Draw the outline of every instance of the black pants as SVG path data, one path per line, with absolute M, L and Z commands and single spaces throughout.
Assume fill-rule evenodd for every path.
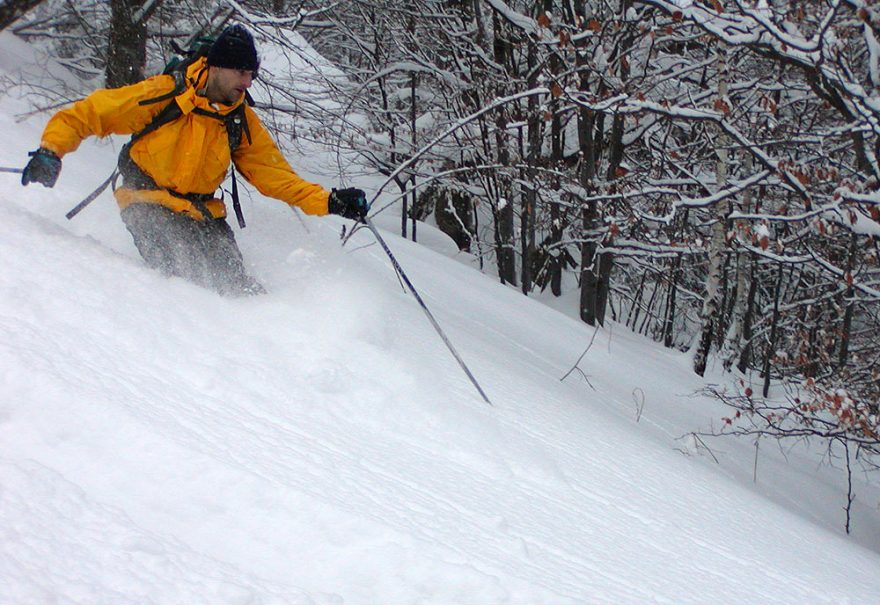
M 122 210 L 121 216 L 140 254 L 149 266 L 169 276 L 178 276 L 227 296 L 238 296 L 264 293 L 265 289 L 245 271 L 242 255 L 236 243 L 233 231 L 224 219 L 201 221 L 174 212 L 160 205 L 149 203 L 135 203 Z

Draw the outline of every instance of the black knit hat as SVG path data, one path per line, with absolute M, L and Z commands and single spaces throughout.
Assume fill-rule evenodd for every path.
M 248 70 L 256 72 L 259 66 L 259 60 L 252 35 L 241 25 L 236 24 L 228 27 L 222 32 L 210 48 L 207 58 L 207 65 L 231 69 Z

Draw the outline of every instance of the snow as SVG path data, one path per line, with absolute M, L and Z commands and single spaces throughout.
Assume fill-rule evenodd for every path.
M 86 143 L 69 158 L 56 188 L 20 187 L 11 174 L 0 192 L 0 597 L 0 603 L 523 604 L 832 604 L 877 602 L 880 529 L 877 486 L 859 474 L 852 537 L 843 533 L 844 478 L 806 447 L 779 452 L 772 443 L 761 444 L 757 484 L 752 482 L 754 443 L 709 441 L 718 465 L 695 441 L 679 438 L 726 415 L 717 403 L 694 394 L 707 384 L 691 372 L 688 355 L 663 348 L 613 324 L 597 332 L 555 309 L 572 301 L 530 299 L 467 266 L 428 225 L 418 227 L 431 247 L 395 237 L 396 218 L 385 212 L 376 219 L 396 257 L 495 405 L 481 400 L 365 229 L 340 247 L 341 218 L 302 217 L 254 192 L 245 205 L 249 228 L 236 232 L 246 260 L 270 294 L 249 299 L 226 299 L 177 279 L 165 278 L 143 266 L 107 194 L 69 223 L 63 214 L 111 171 L 119 140 Z M 12 94 L 2 98 L 0 166 L 22 166 L 48 117 L 42 114 L 17 122 L 30 107 Z M 0 46 L 29 61 L 19 41 L 0 33 Z M 560 381 L 592 341 L 577 372 Z M 331 187 L 334 175 L 308 175 Z
M 486 0 L 492 10 L 516 27 L 521 28 L 524 32 L 540 36 L 541 32 L 541 26 L 533 19 L 515 10 L 502 0 Z

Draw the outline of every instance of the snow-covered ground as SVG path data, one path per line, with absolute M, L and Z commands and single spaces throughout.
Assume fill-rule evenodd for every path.
M 880 491 L 858 475 L 853 537 L 843 534 L 843 476 L 821 462 L 821 453 L 762 444 L 753 483 L 754 444 L 727 440 L 708 442 L 717 461 L 680 436 L 709 426 L 727 413 L 716 402 L 693 395 L 706 383 L 691 373 L 688 358 L 613 325 L 599 333 L 580 365 L 589 380 L 566 374 L 594 337 L 593 329 L 457 261 L 438 233 L 422 228 L 431 248 L 393 236 L 394 217 L 377 219 L 400 262 L 492 400 L 489 407 L 479 397 L 365 229 L 341 248 L 342 219 L 304 217 L 256 194 L 245 204 L 249 227 L 236 233 L 245 256 L 270 294 L 230 300 L 143 267 L 108 193 L 69 223 L 63 214 L 102 180 L 114 165 L 117 142 L 88 142 L 69 158 L 56 188 L 20 187 L 15 175 L 0 175 L 0 224 L 0 603 L 143 603 L 444 604 L 867 604 L 880 602 Z M 0 99 L 0 166 L 20 166 L 37 143 L 46 114 L 17 121 L 31 106 L 11 95 Z M 0 71 L 10 74 L 33 59 L 27 46 L 4 33 L 0 39 Z M 333 176 L 305 173 L 330 187 Z

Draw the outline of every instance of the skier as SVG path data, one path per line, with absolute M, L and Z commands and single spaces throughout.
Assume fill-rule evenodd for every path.
M 37 182 L 52 188 L 61 170 L 61 157 L 75 150 L 86 137 L 132 133 L 132 139 L 123 148 L 118 162 L 122 183 L 114 192 L 123 220 L 146 264 L 166 274 L 181 277 L 230 296 L 262 293 L 266 290 L 247 273 L 232 230 L 227 223 L 225 203 L 213 195 L 226 176 L 230 163 L 264 195 L 277 198 L 312 215 L 335 214 L 354 219 L 364 218 L 370 206 L 363 191 L 353 188 L 329 191 L 298 176 L 287 162 L 252 108 L 246 102 L 246 92 L 257 75 L 259 60 L 252 35 L 241 25 L 226 27 L 204 56 L 184 65 L 178 76 L 166 73 L 118 89 L 101 89 L 52 116 L 43 133 L 40 144 L 23 171 L 22 185 Z

